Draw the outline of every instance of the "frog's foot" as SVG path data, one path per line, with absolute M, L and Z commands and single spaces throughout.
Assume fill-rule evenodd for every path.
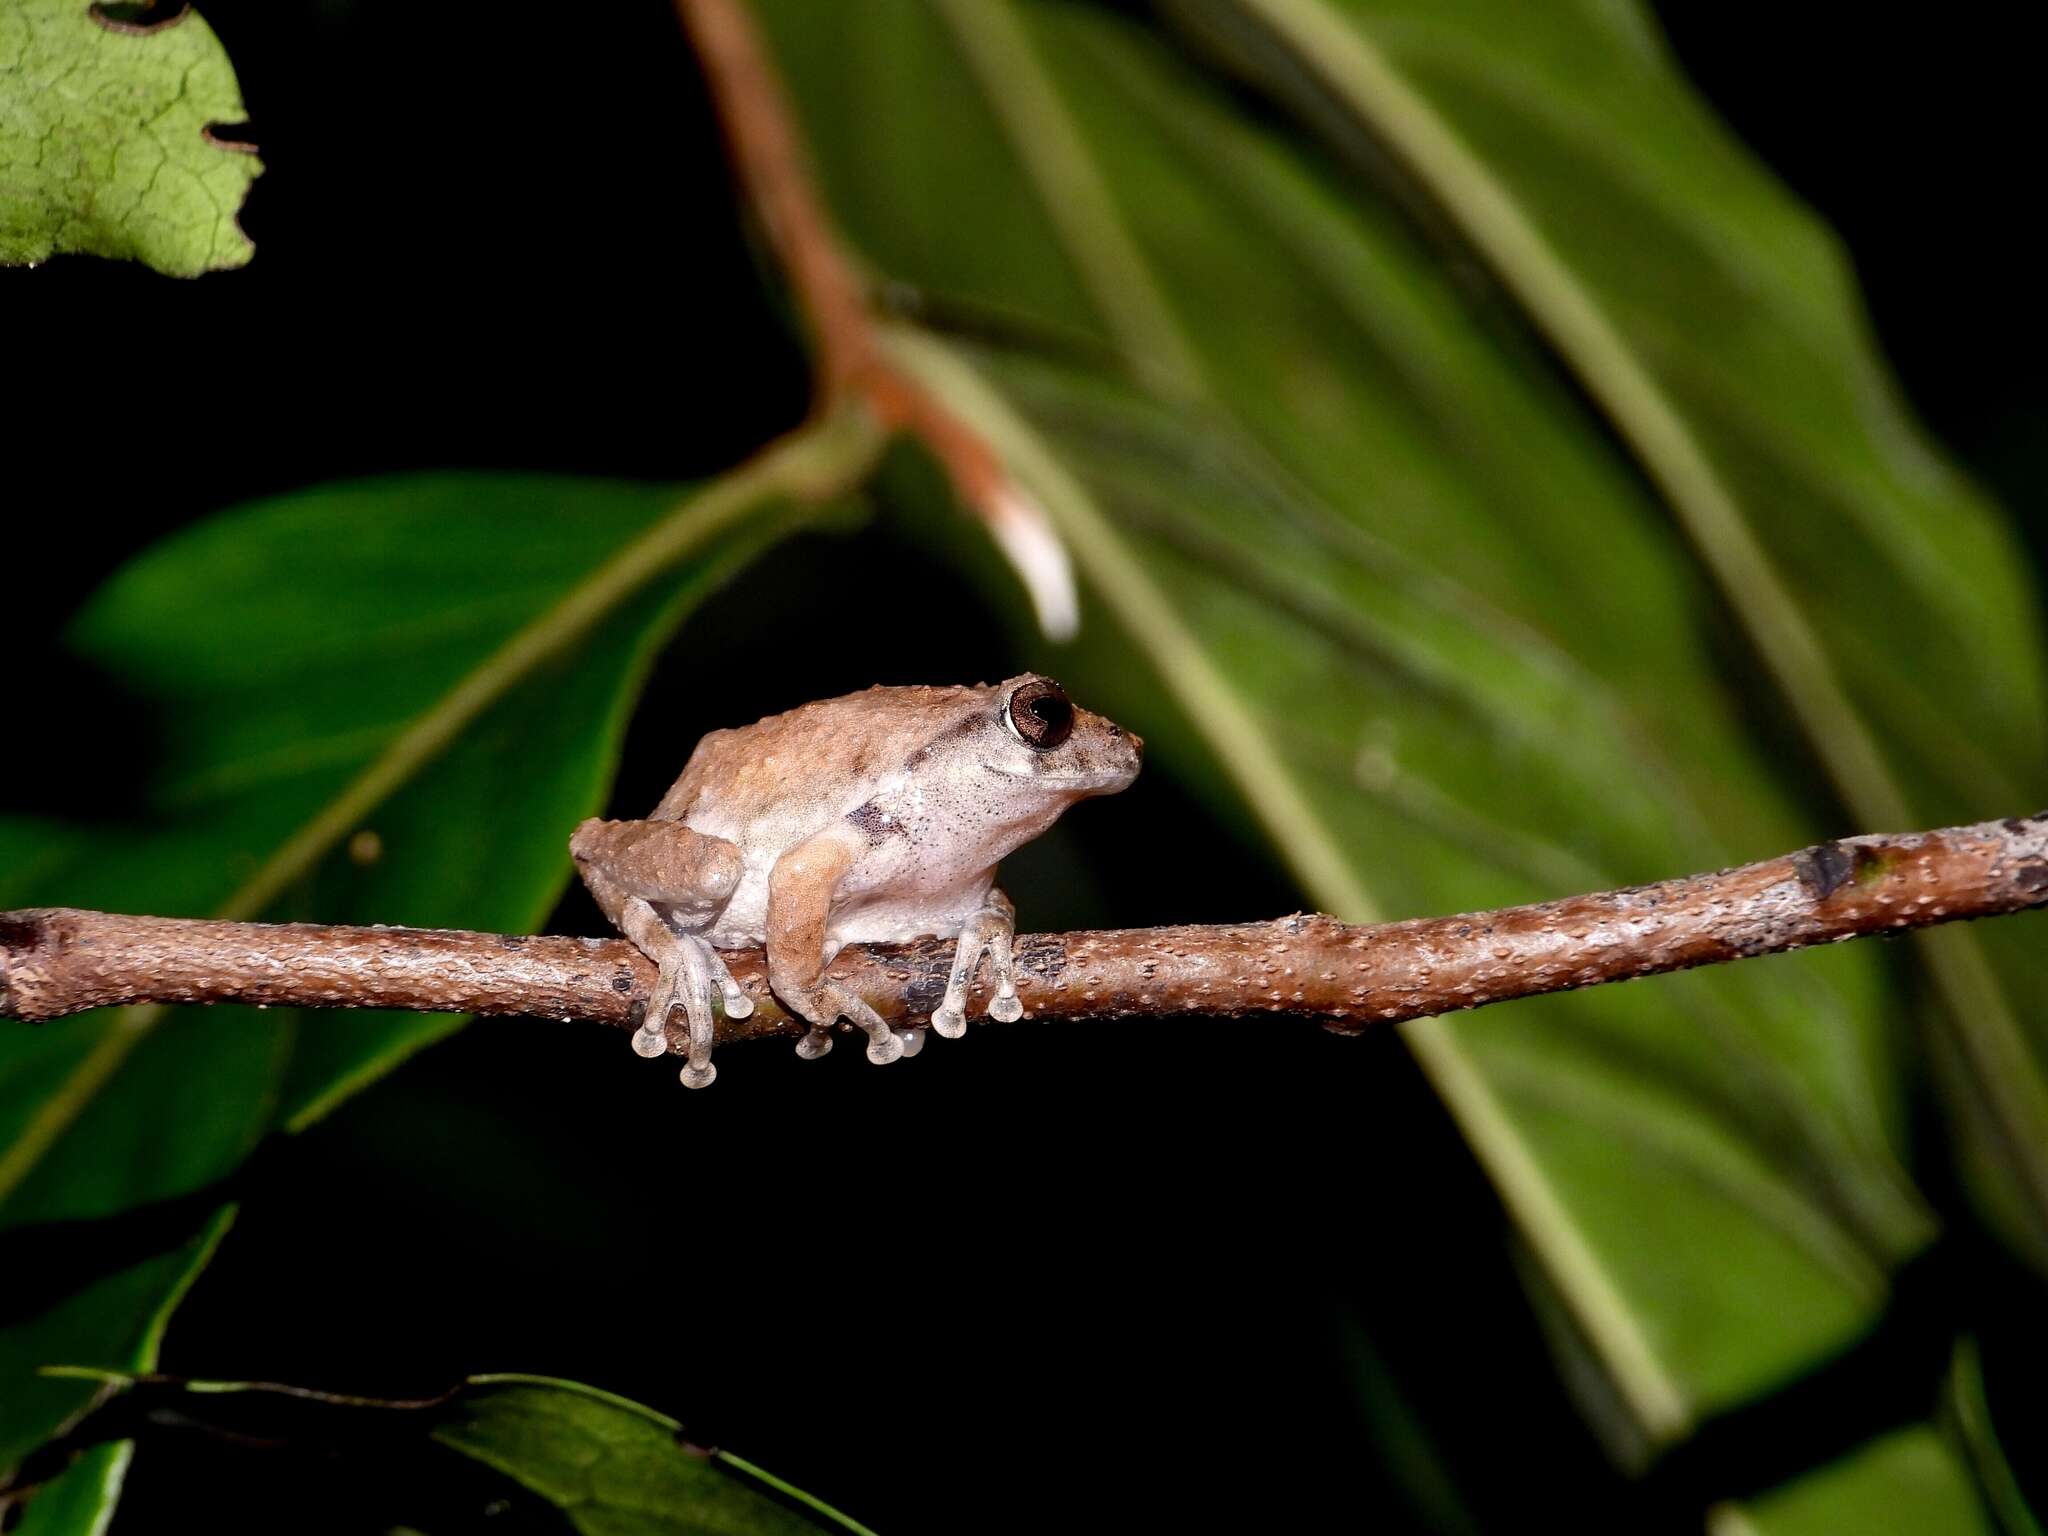
M 1015 988 L 1013 954 L 1014 909 L 1000 892 L 992 892 L 990 901 L 966 920 L 959 938 L 944 997 L 931 1017 L 931 1026 L 944 1037 L 957 1038 L 965 1033 L 967 992 L 984 955 L 988 957 L 997 992 L 988 1007 L 989 1016 L 1003 1022 L 1016 1021 L 1024 1012 Z
M 715 1028 L 714 994 L 724 994 L 728 1017 L 745 1017 L 752 1008 L 716 951 L 701 937 L 669 933 L 657 958 L 658 976 L 644 1021 L 632 1038 L 633 1049 L 644 1056 L 657 1057 L 672 1049 L 668 1031 L 672 1013 L 679 1005 L 687 1020 L 688 1064 L 680 1075 L 684 1085 L 695 1089 L 710 1085 L 717 1074 L 710 1061 Z M 744 1006 L 735 1014 L 730 998 L 738 993 Z
M 828 1050 L 831 1037 L 826 1032 L 834 1021 L 842 1017 L 863 1029 L 870 1036 L 866 1053 L 870 1062 L 881 1065 L 893 1062 L 905 1054 L 903 1041 L 868 1003 L 855 992 L 841 983 L 828 979 L 820 982 L 807 996 L 791 999 L 796 1005 L 796 1011 L 811 1022 L 812 1028 L 798 1048 L 800 1054 L 823 1055 L 823 1049 L 806 1053 L 805 1048 L 812 1040 L 823 1039 Z

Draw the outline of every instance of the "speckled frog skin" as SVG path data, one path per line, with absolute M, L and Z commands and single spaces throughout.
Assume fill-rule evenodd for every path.
M 968 985 L 986 954 L 997 986 L 991 1017 L 1021 1017 L 1012 971 L 1013 906 L 994 884 L 998 860 L 1043 831 L 1075 800 L 1125 789 L 1138 773 L 1143 741 L 1103 717 L 1075 707 L 1052 680 L 1028 674 L 988 687 L 877 687 L 704 736 L 665 798 L 644 821 L 584 821 L 569 845 L 583 879 L 607 915 L 658 967 L 658 981 L 633 1047 L 648 1057 L 686 1050 L 682 1081 L 693 1088 L 710 1084 L 715 1000 L 735 1019 L 753 1008 L 716 951 L 765 945 L 771 989 L 812 1027 L 796 1049 L 808 1059 L 825 1054 L 841 1017 L 867 1031 L 869 1060 L 884 1064 L 922 1049 L 923 1027 L 894 1031 L 864 1000 L 825 973 L 844 944 L 959 936 L 945 996 L 929 1022 L 943 1036 L 963 1034 Z M 677 1041 L 669 1022 L 679 1008 L 687 1026 Z

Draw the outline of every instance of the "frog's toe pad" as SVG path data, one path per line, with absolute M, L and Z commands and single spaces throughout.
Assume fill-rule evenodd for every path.
M 1007 996 L 998 996 L 989 1003 L 988 1013 L 990 1017 L 1001 1022 L 1015 1022 L 1023 1016 L 1023 1006 L 1015 993 Z
M 902 1039 L 894 1033 L 878 1034 L 871 1038 L 866 1051 L 869 1062 L 879 1065 L 884 1065 L 896 1061 L 905 1054 Z
M 799 1057 L 808 1060 L 814 1060 L 822 1057 L 830 1052 L 834 1043 L 831 1035 L 823 1030 L 814 1028 L 798 1041 L 795 1050 Z
M 644 1024 L 631 1037 L 631 1045 L 635 1052 L 646 1058 L 659 1058 L 668 1052 L 668 1044 L 665 1035 L 660 1029 Z
M 693 1065 L 685 1066 L 680 1073 L 680 1080 L 685 1087 L 696 1089 L 709 1086 L 716 1078 L 716 1066 L 707 1062 L 700 1067 Z
M 742 1020 L 751 1016 L 755 1010 L 755 1003 L 744 991 L 735 990 L 724 994 L 724 1014 L 730 1020 Z
M 961 1038 L 966 1030 L 966 1021 L 964 1013 L 942 1007 L 932 1013 L 930 1021 L 931 1027 L 944 1038 Z

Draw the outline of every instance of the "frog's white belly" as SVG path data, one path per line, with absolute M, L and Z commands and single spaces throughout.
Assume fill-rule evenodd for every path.
M 828 954 L 849 943 L 890 943 L 931 935 L 956 936 L 967 918 L 984 904 L 995 879 L 993 868 L 970 871 L 936 870 L 874 887 L 843 892 L 832 908 L 826 932 Z M 727 949 L 758 947 L 766 942 L 770 865 L 748 863 L 729 903 L 703 935 L 716 948 Z
M 705 806 L 684 819 L 694 830 L 733 842 L 742 852 L 742 876 L 728 904 L 702 933 L 717 948 L 745 948 L 766 942 L 771 870 L 785 851 L 820 836 L 843 837 L 854 857 L 838 883 L 826 929 L 827 955 L 848 943 L 899 942 L 929 935 L 952 937 L 985 901 L 994 882 L 996 861 L 1051 823 L 1064 802 L 1033 802 L 1022 816 L 1005 802 L 953 797 L 931 800 L 917 784 L 893 777 L 864 793 L 793 805 L 780 816 L 741 822 Z

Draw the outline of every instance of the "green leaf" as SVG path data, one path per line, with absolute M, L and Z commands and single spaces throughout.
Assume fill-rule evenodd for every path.
M 513 477 L 435 476 L 330 487 L 219 515 L 120 570 L 66 636 L 70 651 L 159 730 L 136 818 L 118 827 L 0 821 L 0 906 L 63 904 L 160 913 L 283 917 L 532 931 L 567 880 L 566 838 L 576 821 L 602 806 L 636 687 L 653 652 L 685 612 L 753 553 L 812 514 L 788 499 L 856 473 L 873 446 L 867 428 L 824 426 L 688 495 L 657 487 Z M 202 1190 L 226 1176 L 271 1129 L 299 1127 L 462 1020 L 448 1016 L 139 1007 L 31 1026 L 0 1024 L 0 1229 L 95 1219 Z M 0 1377 L 0 1446 L 23 1450 L 54 1430 L 63 1406 Z M 0 1332 L 0 1362 L 100 1357 L 44 1314 Z M 91 1328 L 113 1348 L 164 1295 L 150 1285 L 87 1303 Z
M 162 1336 L 172 1311 L 212 1255 L 234 1217 L 231 1209 L 218 1213 L 192 1241 L 106 1277 L 57 1302 L 27 1326 L 0 1330 L 0 1382 L 6 1382 L 6 1410 L 0 1414 L 0 1473 L 16 1465 L 56 1427 L 81 1416 L 103 1392 L 102 1386 L 87 1380 L 49 1378 L 35 1373 L 49 1362 L 91 1360 L 110 1369 L 146 1372 L 155 1366 Z M 124 1442 L 93 1447 L 40 1492 L 21 1531 L 51 1532 L 96 1530 L 94 1516 L 114 1506 L 133 1449 Z
M 524 1375 L 480 1375 L 436 1399 L 411 1403 L 355 1398 L 264 1384 L 134 1377 L 124 1373 L 82 1372 L 93 1383 L 113 1382 L 124 1392 L 100 1416 L 119 1428 L 150 1426 L 152 1412 L 168 1407 L 180 1428 L 210 1430 L 342 1457 L 368 1457 L 384 1462 L 431 1441 L 510 1478 L 564 1515 L 570 1527 L 589 1536 L 795 1536 L 820 1530 L 874 1536 L 868 1528 L 735 1454 L 691 1445 L 678 1422 L 637 1403 L 571 1381 Z M 77 1437 L 87 1443 L 107 1429 L 89 1421 Z
M 726 1451 L 691 1451 L 680 1444 L 682 1425 L 647 1408 L 579 1384 L 539 1377 L 487 1376 L 474 1378 L 444 1408 L 432 1433 L 435 1440 L 506 1473 L 566 1512 L 577 1530 L 593 1536 L 655 1536 L 661 1533 L 727 1533 L 731 1536 L 767 1536 L 819 1529 L 867 1533 L 867 1528 Z M 794 1511 L 760 1493 L 768 1487 L 798 1505 Z
M 2019 1477 L 1993 1423 L 1980 1348 L 1974 1339 L 1961 1339 L 1954 1350 L 1945 1405 L 1945 1420 L 1966 1455 L 1987 1505 L 1994 1511 L 2002 1536 L 2044 1536 L 2044 1526 L 2029 1507 Z
M 1894 1433 L 1788 1485 L 1752 1500 L 1715 1507 L 1708 1520 L 1709 1536 L 1828 1536 L 1857 1531 L 1905 1531 L 1917 1536 L 1996 1536 L 1997 1529 L 1984 1509 L 1964 1467 L 1946 1441 L 1930 1427 L 1918 1426 Z
M 245 113 L 232 66 L 217 37 L 195 11 L 179 9 L 167 20 L 144 26 L 106 20 L 89 0 L 13 0 L 0 14 L 0 264 L 36 263 L 66 251 L 138 260 L 172 276 L 245 265 L 255 249 L 235 220 L 248 188 L 262 169 L 254 154 L 212 138 L 211 127 L 241 125 Z
M 1966 821 L 2031 809 L 2048 779 L 2048 697 L 2039 606 L 2010 527 L 1936 455 L 1911 423 L 1871 344 L 1847 265 L 1824 227 L 1764 175 L 1693 99 L 1641 13 L 1590 2 L 1530 9 L 1507 0 L 1169 0 L 1231 59 L 1313 123 L 1340 152 L 1368 135 L 1389 151 L 1605 411 L 1743 628 L 1855 820 L 1865 830 Z M 2048 1043 L 2020 1022 L 2048 1018 L 2048 971 L 2038 925 L 2004 924 L 1983 934 L 1948 928 L 1916 939 L 1944 1005 L 1939 1028 L 1981 1196 L 2012 1241 L 2048 1268 Z
M 1051 664 L 1155 741 L 1154 759 L 1262 827 L 1315 902 L 1354 919 L 1479 908 L 1768 856 L 1835 830 L 1809 821 L 1721 662 L 1724 573 L 1629 438 L 1618 442 L 1531 341 L 1544 322 L 1516 288 L 1481 289 L 1412 216 L 1415 177 L 1392 187 L 1350 163 L 1358 114 L 1326 88 L 1292 126 L 1244 110 L 1242 91 L 1149 28 L 1083 6 L 970 0 L 873 0 L 857 9 L 754 0 L 801 110 L 833 210 L 872 268 L 912 292 L 927 330 L 898 329 L 894 353 L 985 434 L 1060 524 L 1096 601 L 1080 645 Z M 1900 1022 L 1875 956 L 1843 949 L 1413 1024 L 1407 1035 L 1519 1224 L 1566 1349 L 1591 1359 L 1617 1452 L 1648 1451 L 1838 1352 L 1881 1312 L 1894 1266 L 1926 1241 L 1930 1220 L 1906 1178 Z M 1801 387 L 1823 390 L 1832 413 L 1803 414 L 1788 397 L 1754 423 L 1805 524 L 1769 533 L 1841 553 L 1803 562 L 1783 615 L 1863 653 L 1858 679 L 1896 699 L 1899 723 L 1975 721 L 1953 796 L 1925 801 L 1925 817 L 1992 813 L 2040 773 L 2039 662 L 2006 533 L 1897 416 L 1837 270 L 1754 281 L 1667 258 L 1664 242 L 1642 250 L 1631 296 L 1654 312 L 1659 359 L 1720 330 L 1802 350 Z M 1682 216 L 1700 245 L 1731 260 L 1776 239 L 1811 257 L 1826 241 L 1694 106 L 1631 9 L 1608 31 L 1575 8 L 1461 4 L 1392 27 L 1456 45 L 1460 77 L 1509 82 L 1508 104 L 1578 123 L 1589 153 L 1542 182 L 1577 189 L 1586 235 Z M 1196 9 L 1230 45 L 1252 29 L 1264 78 L 1303 69 L 1262 10 L 1220 3 Z M 1645 133 L 1695 173 L 1679 193 L 1615 164 Z M 1574 69 L 1638 77 L 1625 97 L 1578 90 Z M 1378 12 L 1349 6 L 1321 17 L 1354 40 Z

